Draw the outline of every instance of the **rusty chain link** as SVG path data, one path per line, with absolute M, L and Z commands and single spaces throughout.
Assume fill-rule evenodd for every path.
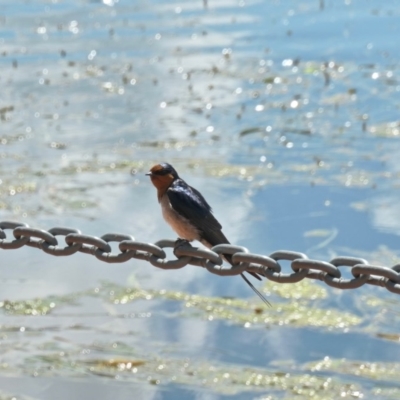
M 238 275 L 244 272 L 255 272 L 277 283 L 296 283 L 306 278 L 323 281 L 329 286 L 342 289 L 354 289 L 366 284 L 384 287 L 391 292 L 400 294 L 400 263 L 390 267 L 371 265 L 364 259 L 351 257 L 336 257 L 328 262 L 310 259 L 303 253 L 282 250 L 273 253 L 268 256 L 250 253 L 245 247 L 223 244 L 214 246 L 211 250 L 193 247 L 186 241 L 161 240 L 154 244 L 135 241 L 133 236 L 116 233 L 109 233 L 99 237 L 82 234 L 80 230 L 63 227 L 55 227 L 47 231 L 42 229 L 30 228 L 27 224 L 10 221 L 1 221 L 0 226 L 0 248 L 5 250 L 16 249 L 26 246 L 33 247 L 55 256 L 69 256 L 78 252 L 94 255 L 99 260 L 109 263 L 121 263 L 133 259 L 145 260 L 156 267 L 168 270 L 182 268 L 188 265 L 202 266 L 212 273 L 222 276 L 229 276 Z M 282 273 L 281 260 L 290 261 L 293 273 Z M 232 254 L 233 266 L 223 265 L 223 254 Z M 353 278 L 347 279 L 342 277 L 341 269 L 348 267 Z M 176 259 L 168 260 L 164 248 L 172 248 Z M 112 253 L 110 242 L 116 242 L 120 252 L 116 254 Z M 63 236 L 66 244 L 59 247 L 57 236 Z M 6 230 L 11 230 L 15 239 L 7 239 Z

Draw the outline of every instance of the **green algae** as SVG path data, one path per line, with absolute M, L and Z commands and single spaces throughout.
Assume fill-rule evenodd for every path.
M 30 358 L 25 365 L 26 373 L 32 373 L 36 376 L 46 376 L 69 375 L 78 377 L 90 374 L 106 378 L 132 382 L 146 382 L 151 385 L 167 385 L 172 383 L 186 386 L 207 388 L 216 393 L 231 395 L 246 392 L 274 394 L 280 398 L 319 399 L 328 399 L 336 397 L 362 398 L 363 389 L 360 384 L 352 383 L 347 379 L 324 376 L 314 373 L 312 365 L 307 372 L 299 371 L 280 370 L 267 368 L 257 368 L 233 364 L 219 363 L 210 364 L 207 360 L 172 358 L 160 355 L 156 356 L 140 356 L 139 352 L 130 349 L 125 356 L 96 358 L 90 356 L 84 357 L 80 354 L 66 351 Z M 110 350 L 116 346 L 103 345 Z
M 386 362 L 371 362 L 343 359 L 333 359 L 329 357 L 326 357 L 322 360 L 308 363 L 304 365 L 304 368 L 312 372 L 324 372 L 344 374 L 348 376 L 360 377 L 375 381 L 383 381 L 395 383 L 398 383 L 398 377 L 400 373 L 400 363 Z
M 114 304 L 125 304 L 139 299 L 144 300 L 164 299 L 181 302 L 181 316 L 199 317 L 210 321 L 215 320 L 223 320 L 248 328 L 252 327 L 289 326 L 303 327 L 308 326 L 321 327 L 331 329 L 345 329 L 351 326 L 358 326 L 361 322 L 361 318 L 351 313 L 329 308 L 319 308 L 312 303 L 318 299 L 324 299 L 327 295 L 326 290 L 319 285 L 306 281 L 291 285 L 290 290 L 285 289 L 285 285 L 268 282 L 264 290 L 289 301 L 279 303 L 272 300 L 273 305 L 271 309 L 259 302 L 258 297 L 254 301 L 249 300 L 229 298 L 209 297 L 165 290 L 150 290 L 121 287 L 104 282 L 100 290 L 100 295 Z
M 247 366 L 243 364 L 212 362 L 200 357 L 181 357 L 179 344 L 157 343 L 148 343 L 144 346 L 134 346 L 121 340 L 111 342 L 95 340 L 89 343 L 81 343 L 58 337 L 36 344 L 30 351 L 27 343 L 23 344 L 17 339 L 22 330 L 16 326 L 2 326 L 3 340 L 8 339 L 7 348 L 25 349 L 29 353 L 22 363 L 16 365 L 4 362 L 2 367 L 3 373 L 21 371 L 25 374 L 40 377 L 60 376 L 83 377 L 91 375 L 109 379 L 152 385 L 162 385 L 177 384 L 182 386 L 206 388 L 222 395 L 232 395 L 245 392 L 257 393 L 262 398 L 305 399 L 362 398 L 373 393 L 380 393 L 383 399 L 393 399 L 398 390 L 396 380 L 400 367 L 400 363 L 364 362 L 353 360 L 337 360 L 327 357 L 295 367 L 291 363 L 262 367 Z M 290 290 L 285 290 L 285 285 L 267 282 L 262 290 L 272 300 L 273 308 L 268 308 L 256 299 L 252 300 L 192 295 L 182 291 L 157 290 L 123 286 L 110 282 L 103 282 L 94 289 L 62 297 L 51 296 L 41 299 L 16 302 L 3 301 L 2 307 L 8 315 L 24 315 L 31 317 L 42 315 L 45 319 L 55 309 L 73 305 L 87 297 L 113 304 L 117 309 L 135 301 L 151 302 L 160 300 L 180 304 L 180 312 L 174 313 L 173 318 L 212 321 L 219 320 L 239 327 L 256 329 L 289 326 L 293 328 L 312 327 L 319 329 L 346 331 L 350 328 L 368 331 L 369 324 L 362 326 L 363 317 L 331 308 L 318 307 L 320 303 L 325 301 L 328 295 L 328 289 L 317 283 L 306 280 L 290 286 Z M 52 331 L 65 332 L 55 327 L 30 328 L 25 325 L 24 332 L 44 335 Z M 105 332 L 103 328 L 78 325 L 71 325 L 66 329 L 72 331 Z M 370 295 L 365 304 L 378 309 L 383 303 Z M 373 390 L 363 384 L 360 378 L 372 380 L 377 382 Z M 125 331 L 123 335 L 131 336 L 132 332 Z
M 24 315 L 35 316 L 46 315 L 52 312 L 56 307 L 68 305 L 72 305 L 76 304 L 76 299 L 82 295 L 80 294 L 73 294 L 66 296 L 50 296 L 43 298 L 39 298 L 27 300 L 16 300 L 12 301 L 8 300 L 4 300 L 0 302 L 0 308 L 8 315 Z

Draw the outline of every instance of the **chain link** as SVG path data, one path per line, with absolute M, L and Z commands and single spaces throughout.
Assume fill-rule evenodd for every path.
M 128 252 L 122 252 L 118 254 L 112 254 L 112 253 L 99 248 L 95 250 L 94 254 L 99 260 L 110 263 L 120 263 L 125 262 L 132 258 L 132 254 Z M 107 243 L 112 242 L 116 242 L 120 243 L 124 241 L 134 241 L 134 237 L 129 235 L 109 233 L 102 236 L 100 239 Z
M 54 256 L 68 256 L 76 253 L 81 248 L 81 244 L 76 244 L 68 245 L 62 248 L 57 245 L 51 245 L 47 242 L 43 242 L 41 249 L 45 252 Z M 66 236 L 73 233 L 77 234 L 81 234 L 80 230 L 76 229 L 61 227 L 55 227 L 47 231 L 54 236 Z
M 31 228 L 26 224 L 12 221 L 1 221 L 0 226 L 0 248 L 5 250 L 16 249 L 27 246 L 42 250 L 46 253 L 55 256 L 69 256 L 78 252 L 92 255 L 101 261 L 109 263 L 120 263 L 135 259 L 144 260 L 156 267 L 168 270 L 173 269 L 179 269 L 189 265 L 199 266 L 205 268 L 210 272 L 222 276 L 229 276 L 238 275 L 244 272 L 254 272 L 275 282 L 282 283 L 293 283 L 298 282 L 306 278 L 323 281 L 329 286 L 341 289 L 354 289 L 366 284 L 384 287 L 392 293 L 400 294 L 400 263 L 390 267 L 371 265 L 364 259 L 351 257 L 337 257 L 329 261 L 311 260 L 304 253 L 282 250 L 273 253 L 268 256 L 250 253 L 247 248 L 228 244 L 215 245 L 211 250 L 194 247 L 186 241 L 160 240 L 154 244 L 135 241 L 133 236 L 116 233 L 109 233 L 99 237 L 82 234 L 80 230 L 66 227 L 56 227 L 46 230 Z M 289 261 L 293 272 L 284 274 L 280 261 Z M 341 269 L 348 267 L 353 278 L 347 279 L 342 277 Z M 224 255 L 232 255 L 233 266 L 223 265 Z M 172 248 L 175 259 L 168 259 L 165 251 L 166 248 Z M 118 243 L 119 253 L 112 253 L 111 242 Z M 60 246 L 56 236 L 64 237 L 65 246 Z M 6 231 L 11 230 L 15 239 L 8 239 Z

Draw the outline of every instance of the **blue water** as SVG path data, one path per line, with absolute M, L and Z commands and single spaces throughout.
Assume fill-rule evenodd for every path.
M 131 234 L 138 240 L 151 242 L 175 236 L 161 218 L 155 192 L 144 173 L 156 162 L 171 161 L 185 179 L 205 194 L 231 241 L 263 255 L 281 249 L 305 252 L 311 258 L 328 260 L 338 255 L 362 257 L 374 264 L 392 266 L 398 262 L 399 212 L 399 134 L 398 109 L 400 88 L 398 53 L 400 10 L 397 1 L 209 1 L 206 8 L 203 2 L 56 1 L 0 2 L 1 85 L 0 114 L 0 220 L 19 220 L 35 227 L 71 226 L 98 237 L 110 231 Z M 154 290 L 183 291 L 196 295 L 252 299 L 253 294 L 239 278 L 222 278 L 191 266 L 178 271 L 161 271 L 144 262 L 134 261 L 120 265 L 107 265 L 88 255 L 55 258 L 30 248 L 2 252 L 3 259 L 0 301 L 71 295 L 78 297 L 76 304 L 64 305 L 47 316 L 24 316 L 1 314 L 4 374 L 0 373 L 3 394 L 44 399 L 91 398 L 220 399 L 225 398 L 246 399 L 271 394 L 277 398 L 290 397 L 292 392 L 241 386 L 229 394 L 199 378 L 177 383 L 168 372 L 159 384 L 150 384 L 147 376 L 121 377 L 99 376 L 87 369 L 59 367 L 40 358 L 64 350 L 72 360 L 146 359 L 185 360 L 244 372 L 253 367 L 273 373 L 321 375 L 303 365 L 329 357 L 357 362 L 397 362 L 400 355 L 396 340 L 383 340 L 380 333 L 398 334 L 397 296 L 383 289 L 367 286 L 347 292 L 328 290 L 328 297 L 315 305 L 353 313 L 364 319 L 357 327 L 346 329 L 270 325 L 247 329 L 231 320 L 207 321 L 202 315 L 186 314 L 182 303 L 162 299 L 117 305 L 100 298 L 76 294 L 100 286 L 102 281 Z M 375 396 L 374 387 L 389 387 L 395 399 L 400 389 L 394 379 L 384 383 L 379 377 L 356 378 L 349 372 L 328 372 L 338 381 L 351 385 L 365 397 Z M 119 341 L 136 349 L 118 353 L 111 345 Z M 386 302 L 375 308 L 365 299 L 379 298 Z M 272 297 L 274 311 L 279 308 L 279 298 Z M 284 272 L 290 272 L 289 264 L 283 262 Z M 343 268 L 343 275 L 350 279 L 350 273 Z

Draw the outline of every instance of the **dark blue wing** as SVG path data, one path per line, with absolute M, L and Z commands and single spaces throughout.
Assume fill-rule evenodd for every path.
M 201 237 L 204 240 L 212 246 L 219 244 L 229 244 L 229 242 L 223 233 L 221 224 L 216 219 L 213 215 L 211 208 L 199 191 L 188 185 L 181 179 L 175 180 L 167 191 L 167 194 L 171 205 L 174 210 L 187 219 L 199 230 Z M 232 256 L 227 254 L 224 256 L 227 261 L 232 264 Z M 251 272 L 249 273 L 259 280 L 261 280 L 260 276 L 255 273 Z M 248 280 L 242 275 L 243 279 L 249 284 Z M 257 294 L 263 297 L 253 287 Z
M 221 231 L 222 227 L 221 225 L 212 214 L 212 209 L 201 194 L 194 188 L 188 185 L 180 179 L 177 179 L 170 187 L 167 191 L 167 194 L 172 207 L 176 211 L 191 222 L 199 231 L 202 238 L 213 246 L 217 244 L 226 243 L 230 243 Z

